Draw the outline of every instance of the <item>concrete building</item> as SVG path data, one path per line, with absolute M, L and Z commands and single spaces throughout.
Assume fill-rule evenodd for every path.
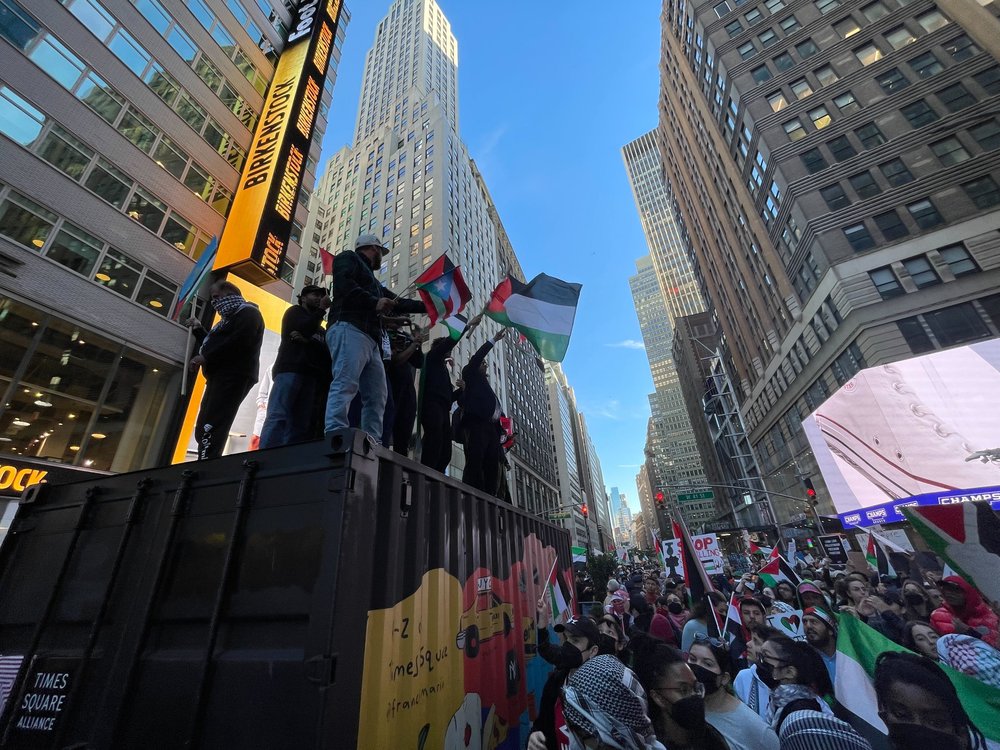
M 597 452 L 589 433 L 585 416 L 581 411 L 577 413 L 577 443 L 580 460 L 581 482 L 588 509 L 588 521 L 591 531 L 591 538 L 598 549 L 607 549 L 610 538 L 611 520 L 607 512 L 603 473 Z
M 811 476 L 819 491 L 820 513 L 833 511 L 801 429 L 801 420 L 860 369 L 1000 334 L 1000 186 L 1000 119 L 996 116 L 1000 90 L 1000 7 L 996 2 L 863 0 L 667 2 L 663 6 L 659 143 L 683 237 L 693 252 L 698 282 L 718 321 L 722 345 L 716 365 L 729 376 L 727 420 L 736 405 L 764 481 L 772 492 L 801 493 L 800 475 Z M 797 520 L 801 503 L 774 501 L 779 521 Z
M 584 501 L 584 487 L 578 450 L 577 426 L 578 420 L 574 394 L 559 363 L 545 363 L 553 441 L 551 449 L 556 458 L 557 476 L 557 486 L 559 491 L 560 507 L 570 513 L 570 518 L 561 524 L 569 530 L 575 545 L 594 549 L 594 544 L 598 542 L 582 512 Z
M 622 495 L 619 509 L 615 519 L 615 538 L 619 548 L 634 546 L 634 524 L 633 515 L 629 507 L 626 497 Z
M 68 0 L 61 3 L 4 0 L 0 33 L 0 59 L 4 71 L 0 99 L 0 301 L 0 452 L 119 472 L 160 463 L 172 450 L 182 370 L 186 357 L 186 329 L 169 319 L 182 282 L 213 236 L 221 236 L 278 59 L 293 19 L 295 4 L 264 0 Z M 288 299 L 308 202 L 349 13 L 343 9 L 331 50 L 330 70 L 318 101 L 315 127 L 284 265 L 267 291 Z

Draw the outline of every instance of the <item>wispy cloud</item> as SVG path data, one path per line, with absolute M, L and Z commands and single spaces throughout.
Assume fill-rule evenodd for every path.
M 636 350 L 644 350 L 645 348 L 643 342 L 631 339 L 624 339 L 624 340 L 612 343 L 606 344 L 608 347 L 629 349 Z
M 484 136 L 473 155 L 477 162 L 481 162 L 490 158 L 502 139 L 509 129 L 509 123 L 502 122 Z

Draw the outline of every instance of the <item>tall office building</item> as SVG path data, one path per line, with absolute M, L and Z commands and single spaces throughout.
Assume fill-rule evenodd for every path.
M 860 369 L 1000 334 L 1000 118 L 1000 5 L 988 0 L 842 0 L 734 2 L 666 0 L 663 13 L 659 132 L 664 166 L 681 223 L 681 233 L 695 255 L 698 280 L 717 317 L 722 341 L 719 364 L 728 372 L 753 451 L 770 490 L 794 495 L 802 491 L 798 475 L 810 475 L 819 490 L 821 512 L 833 511 L 802 432 L 801 420 Z M 803 504 L 775 499 L 780 521 L 801 516 Z
M 633 515 L 629 507 L 627 500 L 623 494 L 620 506 L 615 518 L 615 537 L 617 542 L 620 547 L 630 547 L 634 545 L 634 526 Z
M 586 499 L 585 494 L 589 476 L 585 482 L 579 444 L 579 421 L 574 394 L 559 363 L 545 363 L 545 369 L 552 436 L 551 450 L 556 459 L 557 483 L 559 494 L 559 507 L 570 516 L 562 521 L 562 525 L 569 530 L 575 545 L 598 550 L 599 539 L 593 524 L 581 511 Z
M 577 418 L 578 450 L 580 457 L 581 478 L 588 510 L 588 523 L 590 527 L 592 540 L 598 549 L 607 549 L 607 542 L 611 536 L 611 520 L 607 510 L 603 473 L 596 448 L 591 438 L 584 413 L 578 411 Z
M 4 155 L 0 168 L 0 452 L 117 472 L 155 464 L 169 455 L 187 345 L 185 327 L 169 319 L 181 285 L 212 236 L 221 236 L 262 111 L 279 56 L 294 22 L 296 4 L 267 0 L 71 0 L 40 2 L 5 0 L 0 5 L 0 141 Z M 322 91 L 315 91 L 313 140 L 301 168 L 306 187 L 312 184 L 348 15 L 343 9 L 336 33 L 325 39 L 331 67 Z M 289 197 L 292 236 L 280 275 L 289 281 L 297 259 L 309 188 Z M 274 281 L 267 290 L 290 299 L 287 281 Z

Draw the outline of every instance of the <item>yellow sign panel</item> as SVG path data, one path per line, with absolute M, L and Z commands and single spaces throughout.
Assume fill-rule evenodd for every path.
M 49 471 L 35 468 L 0 464 L 0 490 L 6 490 L 11 489 L 20 492 L 30 486 L 44 482 Z

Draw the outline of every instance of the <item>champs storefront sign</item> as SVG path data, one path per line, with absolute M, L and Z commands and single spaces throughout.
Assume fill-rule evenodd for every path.
M 342 0 L 300 0 L 296 17 L 276 69 L 223 233 L 214 269 L 226 269 L 259 286 L 278 278 L 291 232 L 297 198 L 301 184 L 342 7 Z

